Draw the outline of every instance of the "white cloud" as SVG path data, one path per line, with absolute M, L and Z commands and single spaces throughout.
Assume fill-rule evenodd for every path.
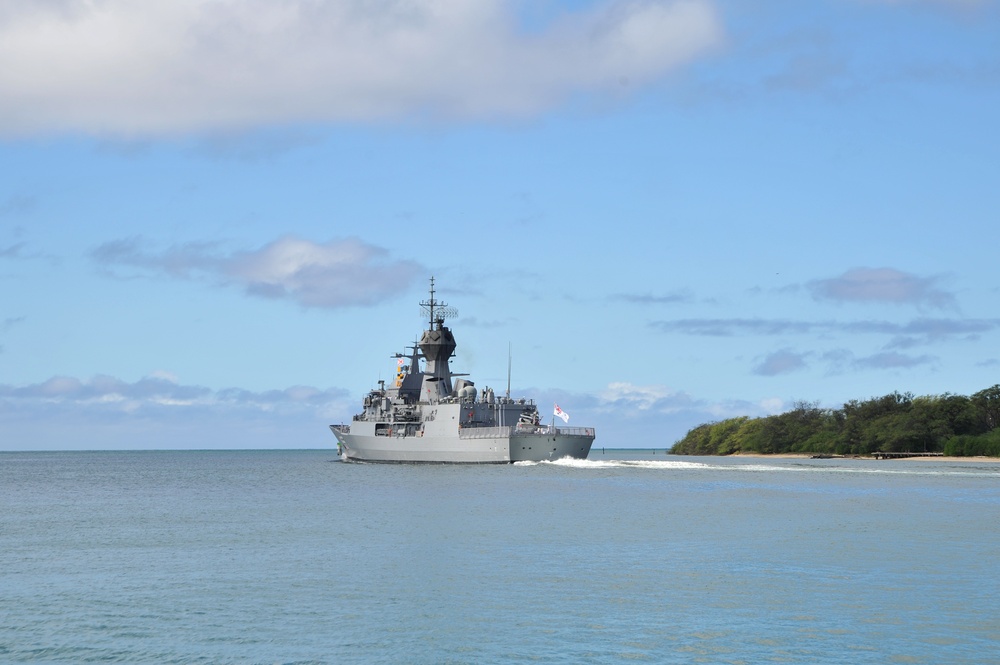
M 6 3 L 0 13 L 0 135 L 79 132 L 113 135 L 142 135 L 211 130 L 235 130 L 298 122 L 369 121 L 422 115 L 439 118 L 515 117 L 539 113 L 575 94 L 608 91 L 645 84 L 719 44 L 723 32 L 710 0 L 611 0 L 593 9 L 563 13 L 539 32 L 519 27 L 518 2 L 511 0 L 349 0 L 322 2 L 314 0 L 174 0 L 168 3 L 139 0 L 61 0 L 57 2 Z
M 760 401 L 758 405 L 761 410 L 767 415 L 774 415 L 784 412 L 786 409 L 785 401 L 779 398 L 767 398 Z
M 248 294 L 260 297 L 293 300 L 306 307 L 332 308 L 356 305 L 369 305 L 392 296 L 408 288 L 413 279 L 425 271 L 415 261 L 392 259 L 384 249 L 352 238 L 317 243 L 292 236 L 285 236 L 254 250 L 224 254 L 212 243 L 189 243 L 158 252 L 147 251 L 141 237 L 104 243 L 90 254 L 98 263 L 113 272 L 125 267 L 182 278 L 206 275 L 222 283 L 241 285 Z
M 421 271 L 414 262 L 401 261 L 385 264 L 386 251 L 355 239 L 318 244 L 292 237 L 285 237 L 268 244 L 259 250 L 237 254 L 228 259 L 223 269 L 227 274 L 245 284 L 249 292 L 270 297 L 291 296 L 306 306 L 333 307 L 345 304 L 368 304 L 396 292 L 401 284 L 406 284 Z
M 684 393 L 678 393 L 663 385 L 652 385 L 640 386 L 625 382 L 615 382 L 609 384 L 605 390 L 600 393 L 599 397 L 605 409 L 619 409 L 623 408 L 639 411 L 647 411 L 670 412 L 690 408 L 695 404 L 692 398 Z

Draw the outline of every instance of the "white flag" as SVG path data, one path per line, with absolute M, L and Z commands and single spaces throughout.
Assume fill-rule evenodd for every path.
M 554 415 L 561 418 L 565 422 L 563 423 L 568 423 L 569 418 L 569 414 L 564 411 L 556 404 L 554 408 Z

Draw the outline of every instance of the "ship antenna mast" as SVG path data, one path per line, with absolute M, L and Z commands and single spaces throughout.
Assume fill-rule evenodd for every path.
M 445 303 L 435 299 L 435 280 L 433 276 L 430 279 L 430 296 L 429 300 L 420 303 L 421 311 L 424 315 L 428 316 L 429 322 L 429 329 L 433 330 L 436 323 L 443 323 L 444 319 L 457 316 L 457 310 L 449 306 Z
M 511 391 L 511 372 L 512 350 L 511 344 L 509 341 L 508 358 L 507 387 L 506 396 L 509 400 Z
M 429 300 L 427 304 L 429 310 L 430 328 L 433 329 L 434 319 L 434 311 L 436 304 L 435 297 L 434 278 L 433 275 L 430 279 L 430 296 Z

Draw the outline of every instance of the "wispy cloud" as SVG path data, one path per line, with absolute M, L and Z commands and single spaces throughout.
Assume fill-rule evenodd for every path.
M 634 294 L 622 293 L 609 296 L 609 300 L 644 305 L 654 305 L 687 303 L 692 302 L 694 298 L 690 291 L 684 290 L 680 290 L 667 293 L 655 294 L 650 293 L 638 294 Z
M 823 5 L 854 5 L 853 28 L 845 32 L 836 22 L 831 23 L 823 12 L 790 13 L 784 5 L 765 3 L 754 9 L 761 22 L 751 31 L 743 31 L 738 14 L 733 14 L 733 30 L 727 41 L 732 62 L 739 62 L 739 76 L 728 77 L 725 68 L 710 69 L 712 76 L 693 77 L 677 90 L 686 103 L 731 105 L 798 96 L 818 98 L 835 103 L 860 98 L 898 86 L 925 85 L 959 87 L 979 93 L 995 89 L 1000 81 L 1000 67 L 994 58 L 960 58 L 948 50 L 920 49 L 908 54 L 896 49 L 888 58 L 885 50 L 856 28 L 863 25 L 881 25 L 880 20 L 906 22 L 906 14 L 934 14 L 933 19 L 957 19 L 969 25 L 978 20 L 988 26 L 998 18 L 998 0 L 837 0 Z
M 22 323 L 25 321 L 25 317 L 21 316 L 22 317 L 9 317 L 4 319 L 0 324 L 0 332 L 5 332 L 14 326 Z
M 150 243 L 139 236 L 105 242 L 90 252 L 91 258 L 109 271 L 126 266 L 150 272 L 161 273 L 178 278 L 191 278 L 201 272 L 219 272 L 227 259 L 221 255 L 220 244 L 211 242 L 195 242 L 176 245 L 159 252 L 149 251 L 148 247 Z M 119 272 L 111 272 L 112 275 L 121 276 Z
M 244 411 L 268 412 L 326 408 L 343 400 L 347 393 L 340 389 L 326 390 L 304 386 L 259 392 L 236 388 L 213 390 L 200 386 L 184 385 L 163 376 L 150 376 L 131 382 L 109 376 L 98 376 L 85 380 L 74 377 L 57 376 L 40 383 L 17 386 L 0 383 L 0 409 L 7 411 L 13 410 L 82 407 L 99 410 L 104 413 L 133 414 L 171 409 L 180 411 L 211 408 Z
M 347 391 L 337 389 L 326 390 L 305 386 L 259 392 L 237 388 L 214 390 L 201 386 L 184 385 L 160 376 L 150 376 L 131 382 L 109 376 L 97 376 L 87 380 L 64 376 L 55 376 L 43 382 L 19 386 L 0 384 L 0 410 L 8 415 L 12 413 L 38 413 L 48 410 L 64 412 L 68 409 L 87 408 L 108 414 L 131 415 L 146 415 L 168 411 L 179 414 L 201 411 L 229 411 L 271 413 L 329 410 L 344 401 Z
M 851 74 L 842 58 L 836 58 L 825 52 L 792 55 L 780 71 L 775 72 L 764 78 L 763 83 L 766 90 L 773 92 L 791 91 L 796 92 L 806 92 L 819 89 L 843 87 Z
M 115 404 L 117 409 L 129 411 L 142 404 L 193 404 L 211 392 L 206 388 L 182 386 L 162 378 L 149 377 L 130 383 L 108 376 L 98 376 L 86 381 L 71 377 L 56 376 L 40 383 L 21 386 L 0 385 L 0 398 L 10 401 L 23 400 L 43 400 L 51 402 L 68 402 L 93 405 L 104 404 Z
M 952 308 L 956 305 L 954 295 L 936 287 L 940 279 L 935 277 L 923 278 L 891 268 L 862 268 L 849 270 L 839 277 L 814 281 L 806 284 L 815 299 L 843 302 L 868 302 L 882 304 L 913 305 L 935 308 Z
M 805 368 L 807 364 L 806 361 L 808 354 L 798 353 L 788 349 L 782 349 L 769 354 L 760 361 L 753 369 L 753 373 L 764 376 L 774 376 L 794 372 Z
M 882 352 L 855 360 L 855 365 L 862 368 L 881 369 L 894 369 L 898 368 L 902 369 L 911 368 L 923 365 L 931 364 L 937 360 L 934 356 L 927 355 L 913 356 L 895 352 Z
M 851 351 L 844 349 L 838 349 L 823 354 L 821 359 L 827 363 L 829 372 L 834 374 L 852 370 L 877 370 L 908 369 L 932 364 L 938 361 L 936 357 L 928 355 L 913 356 L 897 352 L 888 351 L 866 356 L 858 356 Z
M 815 365 L 821 366 L 827 374 L 834 375 L 851 372 L 910 369 L 933 364 L 940 360 L 935 356 L 926 354 L 920 355 L 909 355 L 898 351 L 886 350 L 872 354 L 860 356 L 848 349 L 835 349 L 821 353 L 810 351 L 802 352 L 789 348 L 782 348 L 760 358 L 751 370 L 753 374 L 768 377 L 784 375 L 807 369 Z
M 157 252 L 148 250 L 142 238 L 132 238 L 105 243 L 91 252 L 91 257 L 112 275 L 123 276 L 122 268 L 136 269 L 141 274 L 164 274 L 172 277 L 187 279 L 205 276 L 221 284 L 237 284 L 249 295 L 267 298 L 292 300 L 306 307 L 333 308 L 356 305 L 369 305 L 391 297 L 407 289 L 414 279 L 425 272 L 415 261 L 390 258 L 386 250 L 354 238 L 318 243 L 286 235 L 255 250 L 225 253 L 217 243 L 188 243 Z
M 822 323 L 784 319 L 708 318 L 691 318 L 687 319 L 653 321 L 648 325 L 663 332 L 678 333 L 692 335 L 726 337 L 740 335 L 757 335 L 768 336 L 786 334 L 803 334 L 815 331 L 817 328 L 832 325 Z
M 655 80 L 673 68 L 714 48 L 722 40 L 722 29 L 710 0 L 610 0 L 585 9 L 565 9 L 544 25 L 526 26 L 517 2 L 501 0 L 342 0 L 335 2 L 244 0 L 179 0 L 160 4 L 127 0 L 62 0 L 58 2 L 8 3 L 0 12 L 0 135 L 63 132 L 138 135 L 333 121 L 373 121 L 403 117 L 472 118 L 514 117 L 537 114 L 579 93 L 619 93 L 625 80 L 630 89 Z
M 703 336 L 715 336 L 724 337 L 753 335 L 766 336 L 815 334 L 878 335 L 892 336 L 891 346 L 911 346 L 917 344 L 925 344 L 959 338 L 976 339 L 983 334 L 1000 329 L 1000 319 L 944 319 L 922 318 L 903 323 L 898 323 L 882 320 L 836 321 L 803 321 L 787 319 L 689 319 L 651 321 L 650 326 L 663 332 Z
M 0 217 L 17 216 L 22 216 L 34 211 L 38 207 L 38 202 L 35 197 L 22 194 L 16 194 L 0 202 Z
M 16 325 L 24 322 L 25 318 L 23 317 L 9 317 L 0 322 L 0 334 L 4 334 Z M 5 349 L 3 345 L 0 345 L 0 353 L 4 353 Z
M 53 265 L 59 265 L 61 261 L 60 257 L 44 254 L 32 248 L 33 246 L 27 241 L 19 240 L 6 245 L 0 245 L 0 260 L 21 261 L 45 261 Z M 19 228 L 15 230 L 15 237 L 20 237 L 24 235 L 23 230 Z
M 1000 328 L 1000 319 L 957 319 L 919 318 L 900 324 L 883 321 L 857 321 L 844 324 L 843 331 L 848 332 L 886 334 L 905 336 L 923 337 L 929 341 L 933 341 L 956 337 L 974 337 Z
M 996 1 L 994 0 L 860 0 L 872 4 L 898 5 L 900 6 L 911 5 L 934 5 L 944 7 L 960 9 L 970 9 L 985 6 Z
M 346 390 L 299 386 L 267 391 L 254 391 L 236 388 L 218 390 L 178 383 L 163 372 L 131 382 L 109 376 L 97 376 L 86 380 L 61 375 L 36 384 L 18 385 L 0 384 L 0 425 L 5 433 L 0 449 L 41 448 L 122 448 L 311 447 L 335 444 L 326 426 L 352 412 Z
M 273 129 L 268 130 L 229 132 L 215 132 L 204 138 L 197 147 L 197 153 L 211 158 L 223 160 L 234 160 L 244 162 L 267 162 L 291 151 L 317 144 L 322 139 L 318 133 L 289 128 Z
M 0 247 L 0 259 L 14 259 L 23 257 L 22 251 L 27 243 L 24 242 L 18 242 L 6 247 Z

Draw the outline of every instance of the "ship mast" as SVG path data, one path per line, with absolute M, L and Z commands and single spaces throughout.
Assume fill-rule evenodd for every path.
M 435 298 L 435 278 L 431 276 L 430 280 L 429 299 L 419 303 L 422 313 L 428 317 L 428 330 L 435 330 L 435 325 L 439 331 L 442 328 L 444 319 L 457 317 L 458 313 L 456 309 Z
M 506 397 L 509 401 L 511 390 L 511 374 L 512 352 L 512 347 L 509 341 L 508 348 L 508 359 L 507 378 L 507 382 Z
M 456 346 L 453 334 L 444 324 L 444 319 L 457 316 L 457 311 L 453 308 L 435 298 L 434 278 L 430 277 L 430 298 L 420 304 L 423 313 L 427 315 L 429 324 L 418 344 L 426 362 L 423 384 L 421 388 L 421 397 L 433 401 L 450 396 L 452 392 L 452 376 L 449 365 L 449 360 L 454 353 Z
M 435 309 L 440 304 L 435 299 L 435 290 L 434 286 L 435 282 L 433 275 L 430 279 L 430 297 L 428 301 L 421 302 L 420 305 L 428 313 L 429 319 L 429 324 L 428 329 L 433 329 L 435 321 Z M 446 306 L 446 303 L 440 303 L 441 306 Z

